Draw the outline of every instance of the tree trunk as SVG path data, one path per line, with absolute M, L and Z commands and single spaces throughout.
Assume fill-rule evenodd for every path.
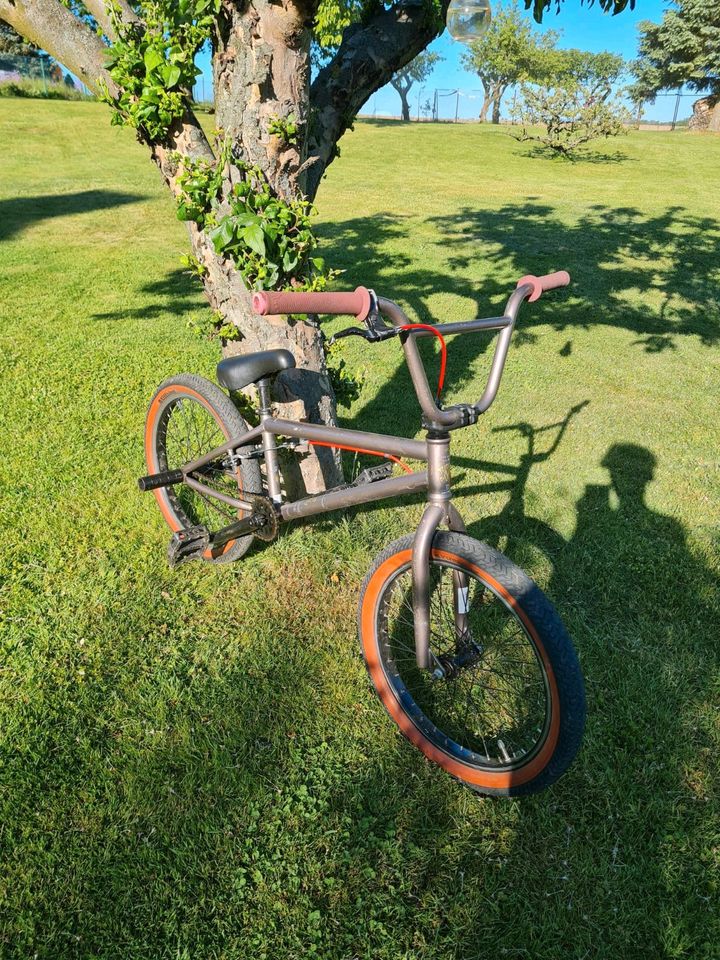
M 488 112 L 492 102 L 492 99 L 487 89 L 484 93 L 483 101 L 478 119 L 480 123 L 486 122 Z
M 720 132 L 720 96 L 716 97 L 710 96 L 699 99 L 693 103 L 693 115 L 688 124 L 689 129 L 695 131 Z
M 227 1 L 224 5 L 224 19 L 214 55 L 216 124 L 231 141 L 235 155 L 260 168 L 276 194 L 287 200 L 303 194 L 303 163 L 308 126 L 310 21 L 301 5 L 285 0 L 280 3 L 257 0 L 246 6 Z M 314 325 L 303 321 L 287 322 L 285 316 L 259 317 L 250 312 L 250 295 L 234 265 L 217 257 L 210 241 L 192 225 L 190 231 L 194 254 L 206 268 L 205 290 L 212 307 L 240 330 L 240 340 L 227 342 L 222 353 L 227 356 L 277 347 L 287 348 L 294 354 L 298 368 L 283 372 L 276 380 L 276 400 L 280 401 L 279 414 L 326 424 L 336 423 L 335 399 L 325 365 L 321 333 Z M 328 448 L 315 448 L 301 462 L 303 484 L 308 493 L 320 492 L 343 481 L 339 453 Z M 270 120 L 292 116 L 298 128 L 297 143 L 288 143 L 267 131 Z M 227 189 L 239 172 L 230 169 Z
M 497 85 L 492 92 L 492 124 L 500 124 L 500 112 L 502 99 L 506 90 L 506 86 Z
M 410 109 L 408 99 L 409 92 L 413 83 L 403 83 L 401 77 L 392 77 L 390 84 L 397 92 L 401 100 L 401 119 L 405 122 L 410 122 Z

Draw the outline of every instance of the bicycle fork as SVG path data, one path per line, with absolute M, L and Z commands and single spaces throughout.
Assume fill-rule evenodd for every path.
M 464 533 L 465 527 L 461 517 L 451 501 L 450 481 L 449 434 L 439 434 L 427 437 L 428 465 L 428 504 L 417 530 L 412 551 L 412 588 L 415 652 L 418 669 L 428 670 L 432 667 L 430 648 L 430 561 L 433 539 L 440 526 L 445 525 L 452 531 Z M 467 630 L 468 596 L 468 583 L 466 575 L 459 571 L 453 571 L 453 608 L 457 638 L 463 637 Z

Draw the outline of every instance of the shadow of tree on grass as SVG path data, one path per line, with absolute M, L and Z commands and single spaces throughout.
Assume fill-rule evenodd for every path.
M 715 292 L 720 281 L 720 267 L 714 254 L 720 239 L 720 221 L 709 216 L 696 216 L 675 205 L 658 215 L 648 215 L 633 207 L 611 208 L 595 203 L 573 223 L 565 223 L 551 205 L 530 201 L 520 204 L 506 204 L 496 210 L 474 210 L 467 207 L 455 213 L 431 219 L 445 243 L 459 250 L 450 259 L 450 265 L 463 270 L 482 259 L 519 275 L 529 272 L 538 274 L 561 268 L 568 269 L 573 281 L 566 297 L 545 299 L 535 305 L 537 319 L 561 330 L 600 323 L 624 328 L 637 333 L 650 351 L 671 347 L 679 336 L 696 336 L 707 347 L 720 343 L 720 300 Z M 472 251 L 473 241 L 483 244 L 481 252 Z
M 0 200 L 0 241 L 9 239 L 34 223 L 44 220 L 111 208 L 139 202 L 148 199 L 143 195 L 111 190 L 92 189 L 73 193 L 18 197 Z
M 101 313 L 92 315 L 94 320 L 121 320 L 130 318 L 144 320 L 153 319 L 164 314 L 183 315 L 202 308 L 209 309 L 201 284 L 186 268 L 176 268 L 157 280 L 153 280 L 141 286 L 138 291 L 144 301 L 142 306 L 129 306 L 124 309 Z
M 720 344 L 720 267 L 714 252 L 720 241 L 720 222 L 709 216 L 695 216 L 677 205 L 652 216 L 632 207 L 612 209 L 600 204 L 592 205 L 572 223 L 565 222 L 557 208 L 532 198 L 520 203 L 506 204 L 494 210 L 466 208 L 424 221 L 436 230 L 430 243 L 443 249 L 423 262 L 402 251 L 402 239 L 418 227 L 414 220 L 381 215 L 322 225 L 320 232 L 325 241 L 323 252 L 328 261 L 346 270 L 349 284 L 362 282 L 414 311 L 420 321 L 434 323 L 471 317 L 436 315 L 430 298 L 438 294 L 453 294 L 476 303 L 476 316 L 497 313 L 518 278 L 530 272 L 540 274 L 564 268 L 569 270 L 573 284 L 558 297 L 545 297 L 533 305 L 533 324 L 547 324 L 560 331 L 603 325 L 627 330 L 637 336 L 633 343 L 651 354 L 673 349 L 681 338 L 692 337 L 709 347 Z M 412 385 L 403 362 L 367 403 L 359 403 L 347 422 L 365 429 L 389 433 L 417 425 L 419 417 Z M 446 381 L 454 390 L 476 380 L 472 365 L 492 341 L 483 334 L 451 339 Z M 522 315 L 514 343 L 532 342 L 536 334 L 523 328 Z M 433 346 L 429 338 L 420 345 L 428 364 L 434 363 Z M 563 349 L 564 356 L 573 351 L 570 338 Z M 389 349 L 384 344 L 372 350 Z

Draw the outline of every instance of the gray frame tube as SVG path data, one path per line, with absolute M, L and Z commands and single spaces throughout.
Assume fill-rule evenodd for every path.
M 428 485 L 428 476 L 426 470 L 399 477 L 382 480 L 321 494 L 290 503 L 283 504 L 280 508 L 280 515 L 282 522 L 320 514 L 401 495 L 405 495 L 426 490 Z
M 283 436 L 361 447 L 390 455 L 403 456 L 422 461 L 427 461 L 427 450 L 425 441 L 421 441 L 342 428 L 270 418 L 243 434 L 229 438 L 226 442 L 194 461 L 185 465 L 181 468 L 184 474 L 192 473 L 221 456 L 236 449 L 254 442 L 265 432 Z
M 201 494 L 220 501 L 241 510 L 248 511 L 252 511 L 253 505 L 247 501 L 227 495 L 204 484 L 189 476 L 184 476 L 184 483 Z
M 429 669 L 430 663 L 429 641 L 430 637 L 429 598 L 430 578 L 430 553 L 434 536 L 446 513 L 444 506 L 440 504 L 430 504 L 425 511 L 416 532 L 412 554 L 412 586 L 415 651 L 418 669 Z
M 414 633 L 416 660 L 419 669 L 428 669 L 430 665 L 430 554 L 435 533 L 443 520 L 450 526 L 460 519 L 458 514 L 451 514 L 450 465 L 449 453 L 450 435 L 428 438 L 428 504 L 417 530 L 412 550 L 412 586 Z
M 278 419 L 268 419 L 262 425 L 262 429 L 276 435 L 333 443 L 343 446 L 359 447 L 370 450 L 397 456 L 404 456 L 415 460 L 426 461 L 428 457 L 426 442 L 404 438 L 308 423 L 300 423 L 293 421 Z
M 181 468 L 184 474 L 191 473 L 216 459 L 223 454 L 229 453 L 238 448 L 246 445 L 252 442 L 262 435 L 263 428 L 263 424 L 253 428 L 245 433 L 238 436 L 229 438 L 224 444 L 215 448 L 196 460 L 186 464 Z

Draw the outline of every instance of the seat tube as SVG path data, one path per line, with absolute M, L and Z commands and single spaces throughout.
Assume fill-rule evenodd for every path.
M 430 639 L 430 557 L 434 535 L 441 524 L 448 516 L 451 495 L 450 491 L 449 434 L 434 434 L 427 437 L 428 465 L 428 505 L 416 532 L 412 556 L 413 613 L 416 661 L 419 669 L 431 668 L 429 645 Z
M 269 496 L 274 503 L 278 504 L 282 503 L 282 499 L 276 438 L 274 434 L 264 430 L 262 434 L 262 442 L 266 471 L 266 479 Z M 272 410 L 270 396 L 270 382 L 267 378 L 257 382 L 257 386 L 259 398 L 259 412 L 261 423 L 272 418 Z

